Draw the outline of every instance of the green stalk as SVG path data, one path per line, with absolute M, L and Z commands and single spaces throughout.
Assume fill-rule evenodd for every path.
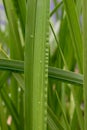
M 84 88 L 83 86 L 84 90 L 83 88 L 84 92 L 84 106 L 85 104 L 84 109 L 84 130 L 87 130 L 87 0 L 83 0 L 83 47 L 84 45 L 83 49 L 84 47 L 83 51 L 84 49 L 83 58 L 84 56 L 83 60 L 84 58 L 83 62 L 83 66 L 84 80 Z
M 47 126 L 47 92 L 48 66 L 48 38 L 49 18 L 49 9 L 50 1 L 44 0 L 45 1 L 37 0 L 28 0 L 27 3 L 27 19 L 26 26 L 25 45 L 25 60 L 24 65 L 25 83 L 25 130 L 46 130 Z

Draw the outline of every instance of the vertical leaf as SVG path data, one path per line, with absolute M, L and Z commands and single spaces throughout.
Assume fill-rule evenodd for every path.
M 23 34 L 24 37 L 25 31 L 25 27 L 26 13 L 26 0 L 15 0 L 17 1 L 13 0 L 14 5 L 16 9 L 16 14 L 17 14 L 20 21 Z
M 35 20 L 36 4 L 36 0 L 31 0 L 33 1 L 28 0 L 27 3 L 27 10 L 26 14 L 27 12 L 26 17 L 27 19 L 26 24 L 25 35 L 26 33 L 25 40 L 25 61 L 24 65 L 25 81 L 25 118 L 26 122 L 25 123 L 25 130 L 29 129 L 32 130 L 33 128 L 33 120 L 32 122 L 33 118 L 32 116 L 33 112 L 33 58 L 34 60 L 33 52 L 34 54 L 33 50 L 34 52 L 33 48 L 34 44 L 35 30 Z M 29 27 L 30 25 L 30 29 Z M 32 37 L 33 35 L 33 39 Z
M 74 50 L 78 64 L 80 71 L 83 72 L 83 61 L 82 63 L 83 59 L 83 52 L 82 39 L 80 27 L 77 14 L 75 6 L 74 0 L 63 0 L 64 2 L 65 8 L 67 15 L 69 26 L 71 36 L 74 48 Z
M 84 112 L 84 130 L 86 130 L 87 128 L 87 0 L 83 0 L 83 39 L 84 53 L 84 59 L 83 64 L 84 62 L 83 66 L 84 76 L 84 88 L 83 86 L 84 90 L 84 105 L 85 103 Z
M 77 9 L 76 11 L 74 0 L 68 0 L 70 1 L 66 0 L 62 0 L 64 1 L 65 8 L 67 15 L 67 17 L 69 25 L 70 32 L 73 44 L 75 54 L 79 69 L 82 74 L 83 71 L 83 50 L 82 39 L 80 27 L 77 13 Z M 77 113 L 79 121 L 80 127 L 82 130 L 83 130 L 83 125 L 84 125 L 82 121 L 83 119 L 82 113 L 80 108 L 80 104 L 82 99 L 82 94 L 81 96 L 80 94 L 81 98 L 77 98 L 79 97 L 79 93 L 83 92 L 82 91 L 82 89 L 77 88 L 76 90 L 75 88 L 74 94 L 73 92 L 75 98 L 76 108 Z M 78 109 L 80 111 L 78 113 Z M 79 117 L 79 113 L 80 112 L 80 115 Z
M 49 21 L 48 23 L 49 17 L 49 8 L 50 2 L 46 0 L 43 1 L 39 0 L 28 0 L 27 3 L 27 18 L 26 27 L 25 46 L 25 61 L 24 65 L 25 81 L 25 130 L 29 130 L 27 129 L 34 130 L 46 130 L 47 122 L 47 92 L 48 66 L 48 35 Z
M 10 45 L 13 50 L 13 52 L 11 52 L 11 56 L 12 55 L 15 53 L 15 49 L 17 53 L 15 55 L 15 59 L 22 59 L 23 61 L 23 56 L 24 58 L 23 53 L 22 45 L 19 32 L 18 25 L 17 17 L 15 11 L 12 1 L 10 0 L 6 1 L 8 0 L 3 0 L 3 1 L 5 8 L 8 19 L 10 31 L 11 40 L 13 40 L 10 42 L 14 43 Z

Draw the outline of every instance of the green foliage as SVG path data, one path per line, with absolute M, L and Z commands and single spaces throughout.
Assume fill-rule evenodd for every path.
M 87 130 L 87 68 L 87 30 L 87 0 L 60 0 L 59 2 L 56 0 L 7 0 L 3 0 L 3 4 L 7 20 L 4 31 L 0 27 L 0 130 Z M 50 10 L 50 6 L 53 6 L 54 3 L 54 8 Z

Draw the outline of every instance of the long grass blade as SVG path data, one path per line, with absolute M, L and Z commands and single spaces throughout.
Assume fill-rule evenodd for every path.
M 74 0 L 63 0 L 64 2 L 65 8 L 67 15 L 69 26 L 71 36 L 74 48 L 74 49 L 76 56 L 79 68 L 82 73 L 83 71 L 83 61 L 82 63 L 83 59 L 83 50 L 82 39 L 80 27 L 77 14 L 75 7 L 75 5 Z
M 21 1 L 18 0 L 14 1 L 16 0 L 12 0 L 14 4 L 15 10 L 16 8 L 16 13 L 20 21 L 23 34 L 24 38 L 25 36 L 25 29 L 26 15 L 26 0 L 19 0 Z
M 15 59 L 23 59 L 24 57 L 23 52 L 22 45 L 19 32 L 17 18 L 13 4 L 11 0 L 6 1 L 8 0 L 3 0 L 4 5 L 6 12 L 9 24 L 10 32 L 12 34 L 10 34 L 12 42 L 12 44 L 10 44 L 10 46 L 13 51 L 12 53 L 11 51 L 11 55 L 15 54 Z M 15 53 L 15 49 L 17 53 L 16 55 Z
M 59 103 L 59 105 L 62 111 L 63 115 L 63 116 L 65 123 L 66 128 L 64 129 L 71 130 L 70 125 L 68 121 L 64 110 L 62 106 L 61 102 L 59 98 L 59 96 L 56 90 L 55 91 L 57 98 L 57 99 Z
M 35 21 L 36 12 L 35 14 L 36 10 L 36 0 L 31 0 L 33 1 L 27 0 L 27 4 L 26 17 L 27 21 L 26 21 L 25 40 L 25 130 L 29 129 L 32 130 L 33 130 L 33 116 L 32 118 L 33 114 L 32 116 L 33 112 L 33 89 L 32 85 L 33 87 L 33 67 L 34 51 L 34 45 L 35 29 L 35 23 L 36 19 Z M 30 24 L 30 29 L 29 27 Z M 32 16 L 31 14 L 32 12 Z
M 84 109 L 84 130 L 87 130 L 87 0 L 83 0 L 83 9 L 82 7 L 83 11 L 83 38 L 84 52 L 84 62 L 83 60 L 84 66 L 83 65 L 84 75 L 84 81 L 83 79 L 84 85 L 84 90 L 83 88 L 84 92 L 84 106 L 85 104 Z
M 52 67 L 49 66 L 48 69 L 48 74 L 49 78 L 51 78 L 63 81 L 64 82 L 71 83 L 72 84 L 83 85 L 83 75 L 81 74 L 76 73 L 69 71 L 63 70 L 58 68 Z M 24 62 L 23 61 L 11 60 L 4 59 L 0 59 L 0 69 L 5 70 L 9 70 L 9 71 L 24 73 Z
M 16 72 L 18 71 L 19 72 L 24 72 L 24 62 L 23 61 L 15 60 L 1 59 L 0 60 L 0 69 L 3 70 L 7 70 L 5 69 L 10 70 L 12 70 Z
M 52 67 L 49 67 L 49 77 L 56 79 L 63 80 L 61 81 L 65 81 L 69 83 L 70 83 L 74 84 L 73 83 L 78 85 L 82 85 L 83 84 L 81 80 L 79 79 L 83 79 L 83 76 L 80 74 L 76 74 L 70 71 L 67 71 L 56 68 Z M 78 75 L 78 76 L 77 77 L 77 75 Z M 76 80 L 75 81 L 75 79 L 76 79 Z M 69 81 L 70 82 L 68 82 L 68 81 Z
M 55 8 L 54 8 L 50 14 L 50 17 L 52 17 L 55 12 L 56 12 L 59 7 L 62 7 L 60 6 L 64 3 L 63 2 L 62 0 L 61 2 L 57 4 Z
M 49 21 L 49 9 L 50 1 L 44 0 L 45 1 L 37 0 L 28 0 L 27 3 L 27 17 L 26 28 L 25 47 L 25 60 L 24 65 L 25 83 L 25 123 L 25 130 L 29 129 L 32 130 L 46 130 L 47 124 L 47 88 L 48 70 L 48 39 L 47 39 L 49 35 L 48 32 L 49 24 L 48 19 Z

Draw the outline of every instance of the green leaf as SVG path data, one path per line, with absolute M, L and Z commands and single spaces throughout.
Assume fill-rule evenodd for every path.
M 61 1 L 61 2 L 57 4 L 55 8 L 54 8 L 50 14 L 50 17 L 54 16 L 53 15 L 59 8 L 63 3 L 63 1 Z
M 62 70 L 57 68 L 51 67 L 49 67 L 49 77 L 56 79 L 57 79 L 73 84 L 82 85 L 83 84 L 82 80 L 83 82 L 83 76 L 80 74 L 75 74 L 74 72 Z
M 51 130 L 64 130 L 64 127 L 63 126 L 57 117 L 53 112 L 49 106 L 48 107 L 48 125 L 50 126 Z
M 83 40 L 84 52 L 83 57 L 84 55 L 83 67 L 84 77 L 84 81 L 83 79 L 84 85 L 83 84 L 84 88 L 83 90 L 85 91 L 83 91 L 84 93 L 83 92 L 84 96 L 84 130 L 86 130 L 87 128 L 87 0 L 83 0 L 82 3 L 83 1 L 83 8 L 82 6 L 83 12 Z
M 74 48 L 74 50 L 78 64 L 80 71 L 83 72 L 83 61 L 82 63 L 83 59 L 83 50 L 82 39 L 80 27 L 78 18 L 77 13 L 75 7 L 75 5 L 74 0 L 63 0 L 64 2 L 65 8 L 67 15 L 67 17 L 69 25 L 70 32 Z
M 48 67 L 48 72 L 49 78 L 58 79 L 56 80 L 61 80 L 61 81 L 73 84 L 80 85 L 80 86 L 83 85 L 83 75 L 81 74 L 76 73 L 69 71 L 63 70 L 58 68 L 52 67 Z M 24 62 L 23 61 L 11 60 L 4 59 L 0 59 L 0 69 L 3 70 L 10 70 L 10 71 L 23 73 L 24 71 Z
M 23 57 L 23 50 L 21 41 L 19 31 L 17 18 L 13 4 L 11 0 L 6 1 L 8 0 L 3 0 L 4 5 L 6 12 L 9 24 L 10 32 L 11 40 L 12 44 L 11 42 L 10 47 L 13 51 L 11 51 L 11 56 L 16 52 L 14 51 L 18 52 L 15 54 L 15 59 L 23 59 L 24 55 Z
M 52 79 L 60 80 L 64 82 L 71 83 L 69 84 L 74 84 L 82 86 L 83 84 L 83 75 L 69 71 L 63 70 L 58 68 L 52 67 L 48 67 L 48 74 L 49 78 L 54 78 Z M 24 62 L 23 61 L 11 60 L 4 59 L 0 59 L 0 69 L 3 70 L 7 70 L 15 72 L 19 73 L 17 72 L 23 73 L 24 71 Z
M 25 29 L 26 15 L 26 0 L 19 0 L 21 1 L 17 0 L 16 1 L 14 0 L 13 0 L 14 6 L 16 10 L 16 14 L 17 14 L 20 21 L 22 30 L 24 36 L 25 38 Z
M 49 26 L 49 11 L 50 1 L 44 0 L 45 1 L 37 0 L 27 0 L 27 14 L 26 31 L 25 36 L 26 34 L 25 41 L 25 59 L 24 66 L 25 84 L 25 129 L 36 130 L 46 130 L 47 128 L 47 96 L 48 70 L 48 44 L 49 30 L 48 32 Z

